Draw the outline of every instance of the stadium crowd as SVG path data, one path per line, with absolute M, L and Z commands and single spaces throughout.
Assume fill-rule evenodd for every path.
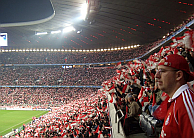
M 14 135 L 13 137 L 19 138 L 21 137 L 25 138 L 34 137 L 55 137 L 53 138 L 61 137 L 65 137 L 72 138 L 76 137 L 83 138 L 91 137 L 95 138 L 99 138 L 101 135 L 106 138 L 110 137 L 111 134 L 110 129 L 111 129 L 109 121 L 109 117 L 107 109 L 107 99 L 105 95 L 100 92 L 100 93 L 93 92 L 89 90 L 89 93 L 81 95 L 83 96 L 81 97 L 72 99 L 67 103 L 60 107 L 61 108 L 53 109 L 51 113 L 50 111 L 49 113 L 38 118 L 34 117 L 32 122 L 26 125 L 23 125 L 23 130 L 20 132 Z
M 147 50 L 151 48 L 152 47 L 149 45 L 147 46 L 143 46 L 144 50 L 143 51 L 141 46 L 134 48 L 121 50 L 93 52 L 46 52 L 11 52 L 11 54 L 9 54 L 9 52 L 0 53 L 0 64 L 63 64 L 68 63 L 66 64 L 77 63 L 97 63 L 102 62 L 119 61 L 134 58 L 143 55 Z M 153 48 L 154 46 L 154 45 L 152 46 Z
M 18 106 L 27 106 L 43 108 L 57 107 L 67 104 L 71 101 L 75 100 L 75 99 L 83 97 L 83 95 L 88 95 L 91 93 L 96 93 L 97 89 L 95 88 L 27 88 L 23 87 L 25 88 L 1 88 L 0 91 L 1 96 L 0 99 L 0 105 L 3 106 L 9 106 L 13 105 Z
M 54 67 L 56 66 L 46 67 L 33 67 L 27 66 L 29 67 L 14 67 L 16 68 L 10 67 L 1 67 L 0 70 L 0 85 L 42 85 L 46 86 L 61 85 L 71 86 L 76 85 L 78 86 L 83 85 L 89 85 L 100 86 L 104 80 L 109 79 L 115 75 L 116 74 L 115 69 L 111 69 L 111 68 L 107 69 L 105 68 L 101 69 L 87 68 L 81 68 L 83 67 L 78 68 L 74 68 L 64 69 L 60 66 Z

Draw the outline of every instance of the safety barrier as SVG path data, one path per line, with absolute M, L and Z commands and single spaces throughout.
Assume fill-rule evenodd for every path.
M 111 103 L 109 102 L 110 119 L 111 123 L 110 121 L 112 128 L 112 138 L 126 138 L 123 128 L 121 124 L 121 120 L 124 116 L 124 115 L 121 110 L 116 111 L 114 104 L 115 103 Z M 110 101 L 111 97 L 110 94 L 106 94 L 108 95 L 108 101 Z M 119 119 L 118 115 L 119 111 L 122 115 Z

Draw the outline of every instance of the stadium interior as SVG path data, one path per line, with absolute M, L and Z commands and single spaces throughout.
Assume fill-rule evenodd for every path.
M 153 97 L 146 93 L 151 93 L 151 84 L 153 87 L 155 69 L 159 60 L 170 52 L 185 56 L 188 51 L 194 51 L 194 1 L 190 0 L 179 1 L 177 0 L 116 0 L 34 0 L 28 1 L 16 0 L 2 0 L 0 3 L 0 47 L 0 110 L 40 110 L 49 111 L 45 115 L 34 117 L 26 124 L 21 124 L 20 128 L 10 127 L 8 133 L 0 129 L 0 136 L 5 137 L 42 137 L 99 138 L 143 138 L 150 137 L 159 138 L 161 129 L 161 122 L 152 115 L 149 111 L 147 105 L 153 103 Z M 128 109 L 126 100 L 131 93 L 135 101 L 141 101 L 141 113 L 138 113 L 138 120 L 127 120 Z M 144 90 L 145 98 L 140 94 Z M 194 72 L 194 68 L 190 67 L 191 71 Z M 126 124 L 131 124 L 130 129 Z

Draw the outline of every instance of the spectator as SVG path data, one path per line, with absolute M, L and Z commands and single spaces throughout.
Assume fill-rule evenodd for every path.
M 160 137 L 163 138 L 179 137 L 181 138 L 190 137 L 194 136 L 194 109 L 193 105 L 194 99 L 194 91 L 190 90 L 187 84 L 188 81 L 194 80 L 194 77 L 190 72 L 188 64 L 184 57 L 181 56 L 176 54 L 175 54 L 164 57 L 159 63 L 158 68 L 158 70 L 155 76 L 156 77 L 156 81 L 158 84 L 159 89 L 166 92 L 169 95 L 170 99 L 168 103 L 168 108 L 166 116 L 163 125 Z
M 124 130 L 127 137 L 130 133 L 131 132 L 135 131 L 133 128 L 134 124 L 138 124 L 139 116 L 140 113 L 141 115 L 141 109 L 137 102 L 135 101 L 134 100 L 132 96 L 130 96 L 132 95 L 128 96 L 128 103 L 129 101 L 128 108 L 128 114 L 126 120 L 125 119 Z

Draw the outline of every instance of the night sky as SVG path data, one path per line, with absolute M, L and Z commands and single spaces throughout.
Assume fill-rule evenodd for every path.
M 9 23 L 16 23 L 23 22 L 34 21 L 43 19 L 47 18 L 53 14 L 54 13 L 53 8 L 51 4 L 50 0 L 0 0 L 0 24 Z

